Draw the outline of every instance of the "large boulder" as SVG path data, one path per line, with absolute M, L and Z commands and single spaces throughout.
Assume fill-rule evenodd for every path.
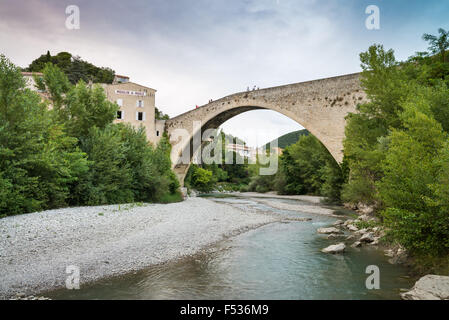
M 329 234 L 327 237 L 327 239 L 331 240 L 333 239 L 345 237 L 345 235 L 343 234 L 337 234 L 331 233 L 333 234 Z
M 359 228 L 357 226 L 350 224 L 347 225 L 348 230 L 355 232 L 359 230 Z
M 354 242 L 351 246 L 351 247 L 355 248 L 363 246 L 361 245 L 363 244 L 359 241 Z
M 357 211 L 361 213 L 363 215 L 369 215 L 373 213 L 374 211 L 374 206 L 367 205 L 362 203 L 360 203 L 356 206 L 358 207 Z
M 321 228 L 317 229 L 317 233 L 324 234 L 330 234 L 335 233 L 333 234 L 338 234 L 342 233 L 342 231 L 334 227 L 330 227 L 326 228 Z
M 340 244 L 332 245 L 331 245 L 321 250 L 324 253 L 329 253 L 333 254 L 340 253 L 344 252 L 344 251 L 346 247 L 344 243 L 338 243 Z
M 407 262 L 408 258 L 408 253 L 406 249 L 401 246 L 399 246 L 386 251 L 385 250 L 385 255 L 392 258 L 388 260 L 389 263 L 394 264 L 403 264 Z
M 370 231 L 366 228 L 363 229 L 361 229 L 355 232 L 356 235 L 362 236 L 368 232 Z
M 361 242 L 371 243 L 372 242 L 375 240 L 374 234 L 369 232 L 364 234 L 363 235 L 359 240 Z
M 449 300 L 449 276 L 430 275 L 426 275 L 418 280 L 410 291 L 401 294 L 401 298 L 405 300 Z
M 356 210 L 357 208 L 357 204 L 353 203 L 343 203 L 343 207 L 349 210 Z
M 339 226 L 345 223 L 344 222 L 343 220 L 338 220 L 332 224 L 335 226 Z
M 357 219 L 357 220 L 362 221 L 368 222 L 369 221 L 373 221 L 374 219 L 374 218 L 366 214 L 362 214 L 364 215 L 360 215 Z

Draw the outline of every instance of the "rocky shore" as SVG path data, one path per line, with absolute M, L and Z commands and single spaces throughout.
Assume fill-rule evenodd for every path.
M 426 275 L 418 280 L 410 291 L 401 294 L 401 298 L 405 300 L 449 300 L 449 276 L 430 275 Z
M 377 222 L 376 218 L 370 216 L 371 210 L 365 208 L 357 219 L 340 220 L 336 221 L 331 227 L 317 229 L 317 233 L 325 235 L 330 239 L 342 240 L 342 242 L 331 245 L 321 250 L 323 253 L 332 254 L 344 254 L 347 244 L 354 248 L 358 248 L 366 245 L 377 246 L 380 240 L 385 234 L 382 227 L 376 226 Z M 411 290 L 400 294 L 403 300 L 449 300 L 449 277 L 438 275 L 426 275 L 418 280 Z M 391 264 L 401 264 L 406 262 L 408 257 L 407 251 L 401 246 L 384 248 L 384 254 L 388 257 Z M 360 223 L 372 227 L 359 228 Z M 343 230 L 350 231 L 350 235 L 345 236 Z

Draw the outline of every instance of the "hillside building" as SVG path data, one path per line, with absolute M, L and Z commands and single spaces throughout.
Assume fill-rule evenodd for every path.
M 162 134 L 160 125 L 158 125 L 158 130 L 156 130 L 155 109 L 155 96 L 156 90 L 152 88 L 140 85 L 129 81 L 129 77 L 117 76 L 112 84 L 101 84 L 105 91 L 108 100 L 117 104 L 119 108 L 117 115 L 116 123 L 124 122 L 129 123 L 136 127 L 145 126 L 147 137 L 149 141 L 156 143 L 159 141 Z
M 136 127 L 144 126 L 148 140 L 154 144 L 158 143 L 164 131 L 165 120 L 155 120 L 155 96 L 156 90 L 152 88 L 137 84 L 129 81 L 129 77 L 120 75 L 115 75 L 114 79 L 112 84 L 100 84 L 104 89 L 107 99 L 111 102 L 116 103 L 119 107 L 117 118 L 113 121 L 116 123 L 129 123 Z M 36 92 L 44 99 L 49 100 L 48 93 L 37 88 L 36 85 L 35 77 L 42 77 L 43 73 L 33 72 L 21 72 L 26 82 L 26 88 Z M 93 85 L 90 81 L 89 86 Z M 51 103 L 48 107 L 51 108 Z

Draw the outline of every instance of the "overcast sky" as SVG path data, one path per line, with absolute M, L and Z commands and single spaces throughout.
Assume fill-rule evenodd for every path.
M 172 117 L 206 103 L 210 99 L 217 99 L 255 85 L 262 88 L 351 73 L 360 71 L 358 55 L 374 43 L 380 43 L 395 50 L 398 59 L 405 59 L 416 51 L 426 50 L 426 43 L 421 40 L 422 33 L 436 34 L 439 27 L 449 29 L 449 1 L 426 0 L 166 0 L 125 1 L 121 0 L 46 0 L 0 0 L 0 51 L 22 68 L 49 49 L 53 55 L 61 51 L 67 51 L 97 65 L 110 67 L 120 74 L 128 75 L 134 82 L 157 89 L 156 106 Z M 250 145 L 260 145 L 282 134 L 302 128 L 299 124 L 277 113 L 269 111 L 252 111 L 233 118 L 223 125 L 225 131 L 246 139 Z M 368 5 L 377 5 L 380 9 L 380 30 L 368 30 L 365 26 L 366 15 L 365 10 Z M 77 5 L 80 10 L 80 30 L 70 30 L 64 25 L 67 17 L 65 10 L 68 5 Z

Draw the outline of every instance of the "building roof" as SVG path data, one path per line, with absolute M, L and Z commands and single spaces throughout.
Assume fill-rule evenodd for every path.
M 130 79 L 128 78 L 130 77 L 126 76 L 115 74 L 115 77 L 125 78 Z
M 104 85 L 111 86 L 120 86 L 132 84 L 148 89 L 153 90 L 155 92 L 157 92 L 157 90 L 149 87 L 143 86 L 143 85 L 132 82 L 121 82 L 123 83 L 118 83 L 106 84 Z

